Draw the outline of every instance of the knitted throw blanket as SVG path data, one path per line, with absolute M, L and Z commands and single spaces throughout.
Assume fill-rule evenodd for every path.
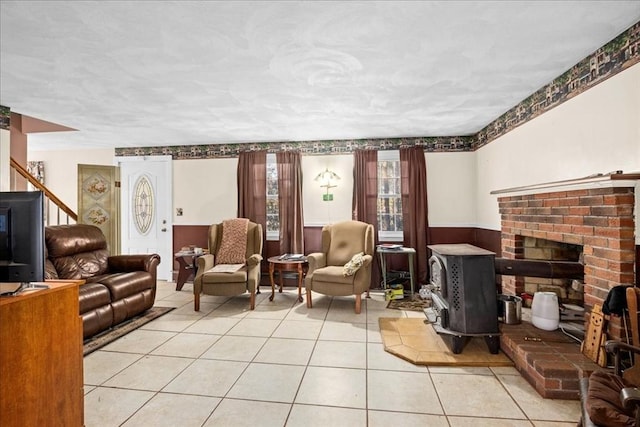
M 216 264 L 244 264 L 246 260 L 246 255 L 247 233 L 249 220 L 245 218 L 236 218 L 223 221 L 223 229 L 221 243 L 215 261 Z

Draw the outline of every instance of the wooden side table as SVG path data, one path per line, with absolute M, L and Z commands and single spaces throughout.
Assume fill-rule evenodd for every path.
M 280 285 L 279 290 L 281 294 L 283 287 L 283 272 L 293 272 L 298 274 L 298 301 L 303 302 L 302 293 L 302 283 L 304 275 L 304 268 L 307 263 L 306 256 L 302 259 L 287 259 L 280 256 L 274 256 L 269 258 L 268 257 L 270 282 L 272 290 L 271 296 L 269 297 L 269 301 L 273 301 L 275 294 L 274 272 L 277 268 L 279 272 Z
M 179 252 L 175 254 L 175 260 L 179 263 L 178 271 L 178 275 L 176 281 L 176 291 L 180 291 L 186 282 L 194 277 L 197 269 L 196 261 L 200 254 L 190 253 L 183 253 Z

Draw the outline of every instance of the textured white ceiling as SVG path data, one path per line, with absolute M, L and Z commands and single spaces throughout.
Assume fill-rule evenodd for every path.
M 471 135 L 640 19 L 640 1 L 523 1 L 345 2 L 287 2 L 53 1 L 1 1 L 0 6 L 0 103 L 19 113 L 78 129 L 78 131 L 29 135 L 30 149 L 94 148 L 241 142 Z

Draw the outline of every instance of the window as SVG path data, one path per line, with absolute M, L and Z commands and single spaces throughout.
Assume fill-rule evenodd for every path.
M 403 235 L 402 201 L 401 186 L 401 176 L 399 152 L 396 150 L 378 151 L 378 170 L 377 174 L 378 184 L 378 194 L 377 205 L 379 236 L 379 240 L 384 241 L 402 241 Z
M 267 153 L 266 174 L 266 209 L 267 225 L 266 236 L 267 240 L 279 240 L 279 231 L 280 227 L 279 214 L 278 187 L 278 177 L 276 157 L 273 153 Z

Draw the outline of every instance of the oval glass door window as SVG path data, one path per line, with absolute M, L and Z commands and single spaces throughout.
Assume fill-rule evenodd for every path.
M 142 235 L 146 235 L 149 231 L 151 227 L 154 215 L 154 199 L 153 188 L 148 177 L 142 174 L 137 180 L 134 186 L 133 197 L 133 213 L 134 223 L 138 231 Z

